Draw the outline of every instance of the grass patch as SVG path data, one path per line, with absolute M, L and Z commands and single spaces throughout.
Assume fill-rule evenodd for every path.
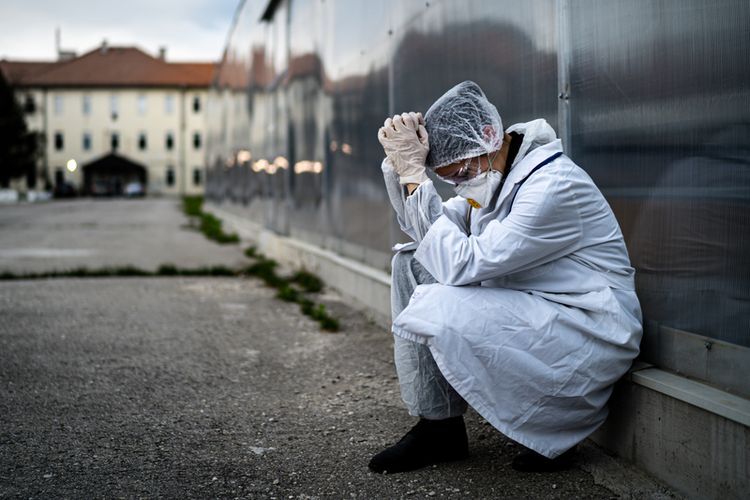
M 279 288 L 276 297 L 282 300 L 289 302 L 300 302 L 300 292 L 294 288 L 288 285 L 284 285 Z
M 199 219 L 198 229 L 208 238 L 221 244 L 236 243 L 240 241 L 237 233 L 225 233 L 222 228 L 222 221 L 211 214 L 202 211 L 203 200 L 203 196 L 184 196 L 182 200 L 183 204 L 183 210 L 187 216 Z
M 339 330 L 339 324 L 338 320 L 332 317 L 327 313 L 325 305 L 319 304 L 318 306 L 313 308 L 310 315 L 313 319 L 317 320 L 323 329 L 334 332 Z
M 200 216 L 200 223 L 199 228 L 204 234 L 208 238 L 222 244 L 233 243 L 237 243 L 240 241 L 238 236 L 235 232 L 230 234 L 223 232 L 221 220 L 210 214 L 203 212 Z
M 260 278 L 270 287 L 279 288 L 289 284 L 288 280 L 284 279 L 277 275 L 275 270 L 278 265 L 275 261 L 263 257 L 258 259 L 258 261 L 245 269 L 246 274 Z
M 183 196 L 183 208 L 186 215 L 190 216 L 199 217 L 202 212 L 203 196 Z
M 301 270 L 288 277 L 279 276 L 276 271 L 278 264 L 275 260 L 266 257 L 258 253 L 255 247 L 250 247 L 245 250 L 245 256 L 256 259 L 255 263 L 245 268 L 244 274 L 260 278 L 266 285 L 277 289 L 276 297 L 284 301 L 298 304 L 302 313 L 317 321 L 322 329 L 333 332 L 339 331 L 340 325 L 338 320 L 328 314 L 325 305 L 315 303 L 304 295 L 307 293 L 316 293 L 322 291 L 323 283 L 319 277 L 305 270 Z
M 0 274 L 0 280 L 23 280 L 65 278 L 125 277 L 185 276 L 238 276 L 241 272 L 224 266 L 218 266 L 194 268 L 178 268 L 172 264 L 163 264 L 155 271 L 151 271 L 129 266 L 94 268 L 95 269 L 79 268 L 68 270 L 33 273 L 14 273 L 6 271 Z
M 303 269 L 294 273 L 291 277 L 290 280 L 302 287 L 306 292 L 315 293 L 322 291 L 323 287 L 323 282 L 319 277 Z

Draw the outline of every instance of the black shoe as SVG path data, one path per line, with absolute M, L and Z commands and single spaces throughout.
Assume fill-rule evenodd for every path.
M 522 452 L 513 459 L 512 466 L 516 471 L 525 472 L 553 472 L 567 469 L 572 466 L 572 459 L 575 453 L 575 446 L 557 457 L 553 459 L 548 458 L 530 449 Z
M 468 443 L 463 416 L 440 420 L 430 420 L 422 419 L 396 444 L 384 450 L 373 457 L 367 466 L 373 471 L 379 473 L 393 473 L 410 471 L 441 462 L 460 460 L 468 457 Z

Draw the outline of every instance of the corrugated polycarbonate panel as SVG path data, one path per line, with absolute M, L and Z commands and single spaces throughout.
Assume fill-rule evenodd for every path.
M 405 111 L 424 111 L 448 89 L 465 80 L 476 81 L 498 109 L 505 127 L 515 123 L 543 117 L 557 129 L 557 39 L 556 7 L 554 2 L 540 0 L 523 2 L 499 1 L 431 2 L 431 6 L 411 15 L 408 25 L 395 31 L 392 58 L 392 109 L 398 113 Z M 441 194 L 447 197 L 453 195 L 449 184 L 436 182 Z
M 750 3 L 746 1 L 640 0 L 429 1 L 293 0 L 277 2 L 269 23 L 259 20 L 269 2 L 248 0 L 239 11 L 209 103 L 208 194 L 212 199 L 245 206 L 247 216 L 280 233 L 294 236 L 382 269 L 388 267 L 391 244 L 406 239 L 396 226 L 379 171 L 383 153 L 375 134 L 385 118 L 396 111 L 425 111 L 446 89 L 467 78 L 477 81 L 501 112 L 505 126 L 543 116 L 562 134 L 569 155 L 591 175 L 608 199 L 620 222 L 637 274 L 637 284 L 650 336 L 671 328 L 750 347 L 750 66 Z M 648 361 L 670 363 L 674 357 L 646 351 Z
M 570 2 L 570 51 L 569 58 L 572 157 L 591 174 L 614 208 L 626 238 L 633 265 L 637 268 L 637 287 L 646 319 L 663 325 L 750 347 L 750 67 L 745 62 L 750 59 L 750 3 L 743 1 L 706 2 L 701 0 L 664 2 L 638 1 L 626 2 L 591 0 Z

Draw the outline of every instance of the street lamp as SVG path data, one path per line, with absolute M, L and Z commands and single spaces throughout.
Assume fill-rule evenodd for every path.
M 76 160 L 72 159 L 70 159 L 67 163 L 67 170 L 72 173 L 73 172 L 77 169 L 77 164 Z

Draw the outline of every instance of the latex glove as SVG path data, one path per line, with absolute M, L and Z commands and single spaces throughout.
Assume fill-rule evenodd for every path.
M 420 184 L 428 179 L 425 170 L 425 163 L 429 148 L 428 136 L 426 131 L 421 113 L 410 112 L 401 114 L 385 120 L 384 126 L 379 129 L 378 138 L 399 179 L 400 184 Z

